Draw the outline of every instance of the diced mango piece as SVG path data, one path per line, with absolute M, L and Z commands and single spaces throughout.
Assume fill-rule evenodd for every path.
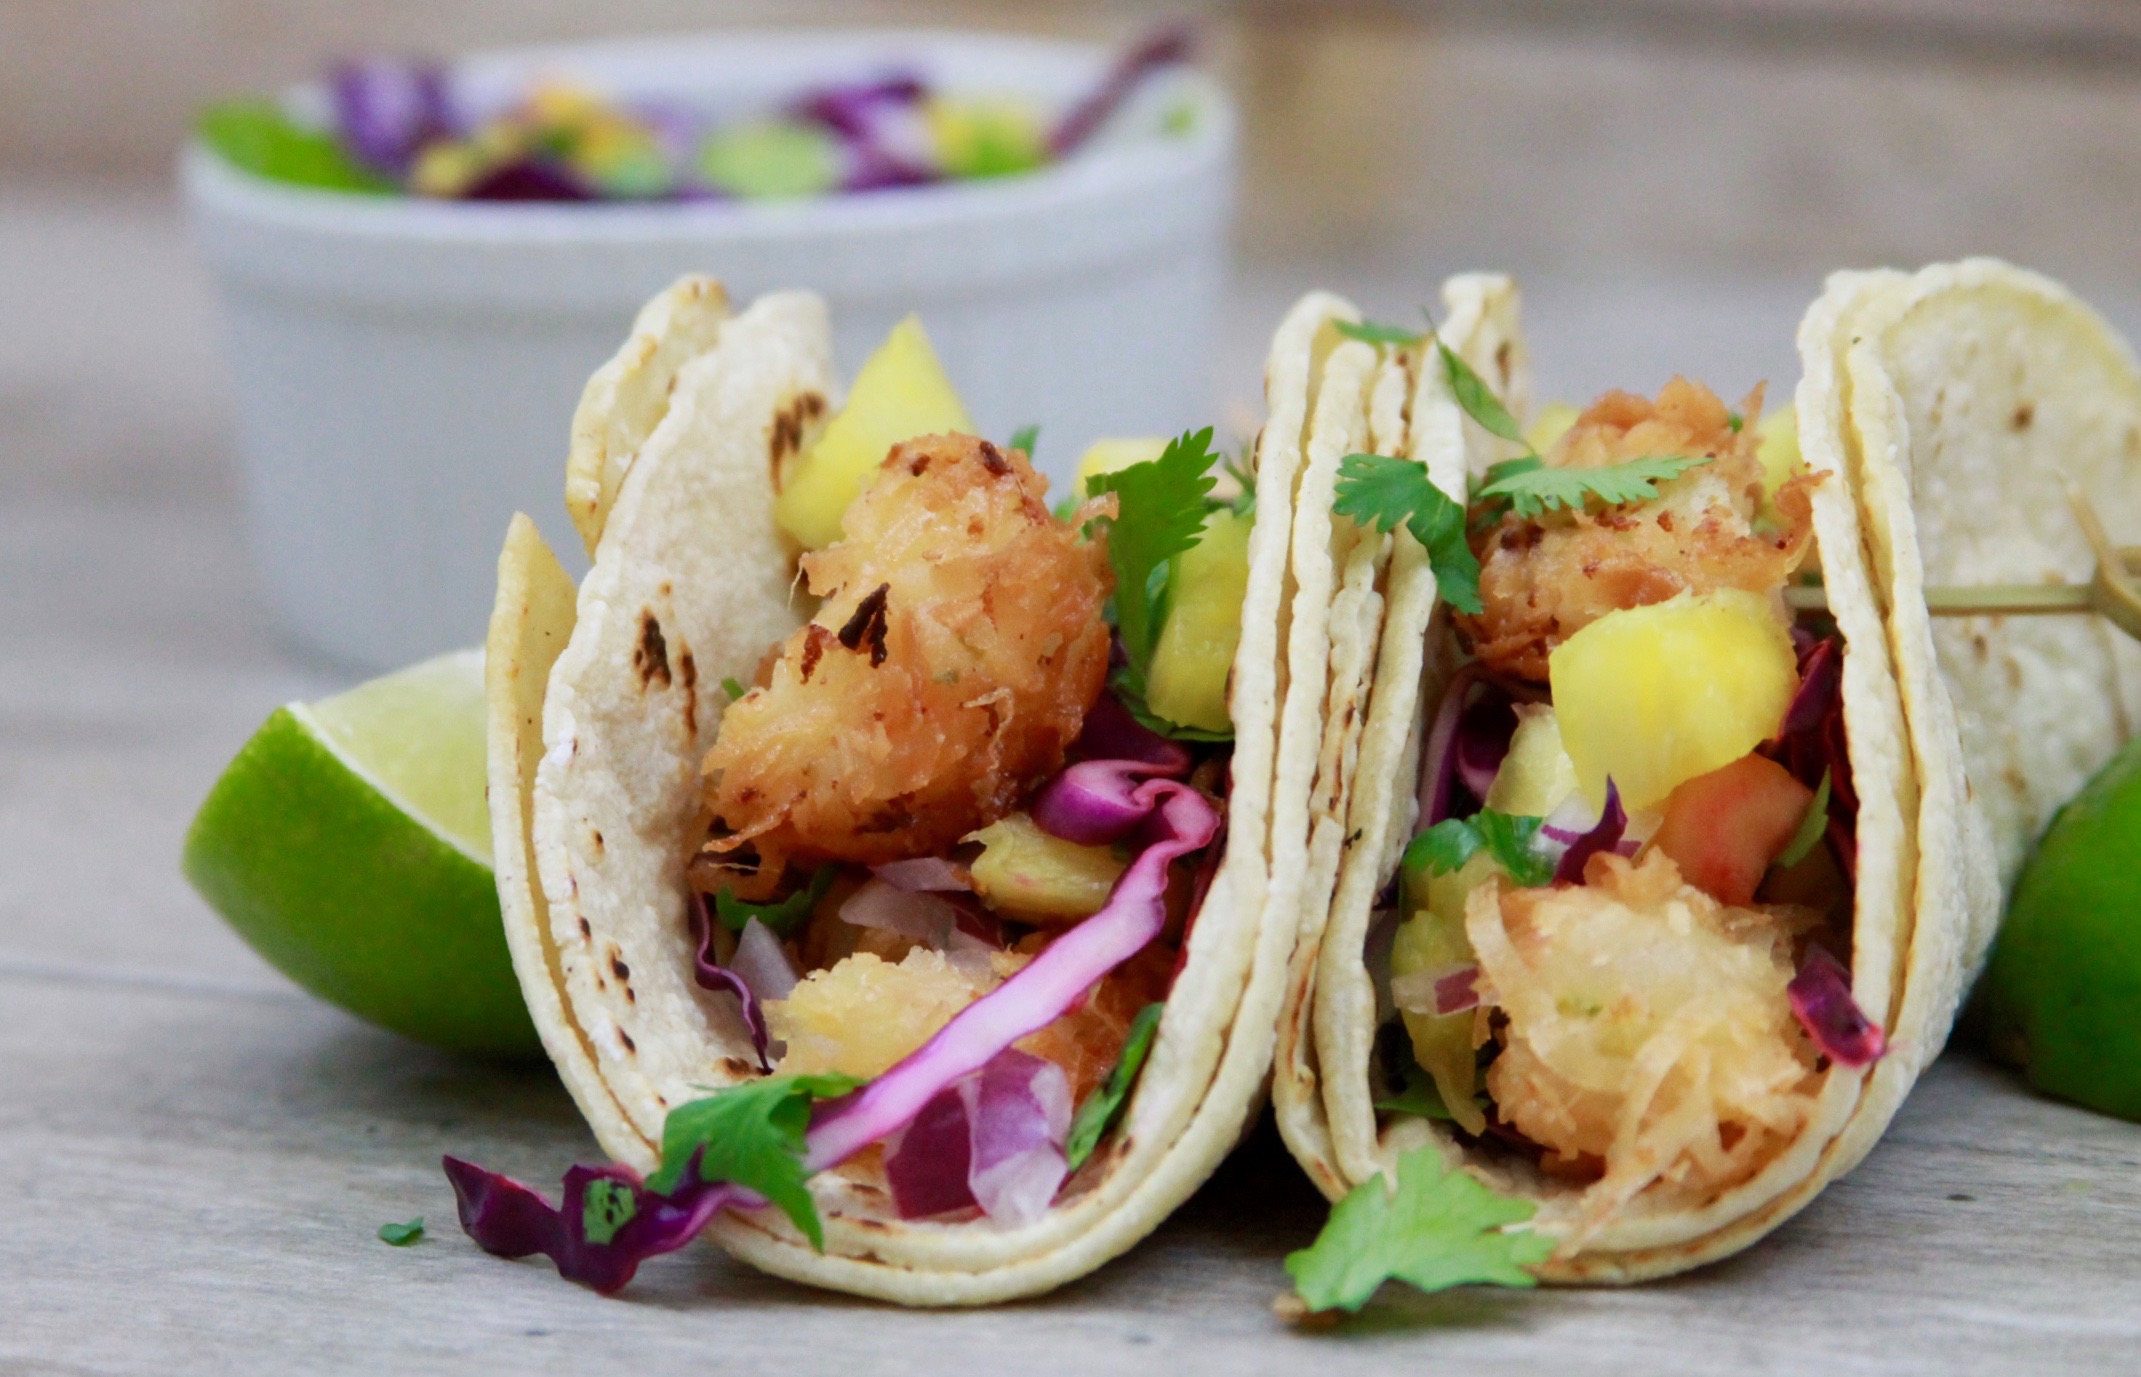
M 1545 404 L 1525 432 L 1525 440 L 1537 453 L 1544 454 L 1570 430 L 1574 427 L 1581 414 L 1580 409 L 1568 403 L 1555 401 Z
M 1088 482 L 1095 475 L 1117 472 L 1141 463 L 1156 461 L 1163 455 L 1168 441 L 1163 437 L 1139 437 L 1135 438 L 1108 438 L 1094 441 L 1082 455 L 1077 468 L 1075 493 L 1081 500 L 1086 496 Z
M 1518 705 L 1518 724 L 1507 753 L 1484 800 L 1486 806 L 1499 812 L 1545 818 L 1580 788 L 1575 767 L 1563 748 L 1557 716 L 1550 705 Z
M 845 406 L 824 428 L 786 478 L 775 505 L 776 522 L 807 549 L 822 549 L 840 538 L 844 513 L 895 445 L 925 435 L 974 431 L 973 423 L 945 373 L 918 319 L 911 315 L 899 323 L 858 372 Z
M 992 989 L 1002 977 L 952 965 L 941 952 L 917 947 L 895 965 L 869 952 L 858 953 L 805 977 L 784 1000 L 769 1000 L 764 1008 L 772 1035 L 788 1045 L 779 1069 L 794 1073 L 837 1072 L 866 1079 L 878 1076 L 918 1048 L 969 1004 Z
M 1248 548 L 1253 519 L 1221 509 L 1210 514 L 1198 543 L 1173 561 L 1167 613 L 1147 675 L 1146 700 L 1151 712 L 1177 725 L 1224 733 L 1231 726 L 1227 697 L 1229 678 L 1241 630 L 1241 611 L 1248 579 Z
M 1077 845 L 1043 832 L 1027 813 L 1018 811 L 965 838 L 985 848 L 970 867 L 977 891 L 991 907 L 1032 921 L 1079 920 L 1101 910 L 1126 864 L 1110 847 Z
M 1608 776 L 1616 782 L 1625 807 L 1635 811 L 1661 803 L 1680 783 L 1732 763 L 1777 732 L 1797 685 L 1796 660 L 1787 630 L 1766 601 L 1746 591 L 1728 589 L 1610 613 L 1580 629 L 1551 653 L 1548 670 L 1561 738 L 1590 804 L 1602 808 Z

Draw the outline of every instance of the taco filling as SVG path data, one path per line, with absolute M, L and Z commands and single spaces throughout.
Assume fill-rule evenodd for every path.
M 1072 1145 L 1074 1114 L 1119 1108 L 1126 1046 L 1166 999 L 1217 839 L 1228 765 L 1224 687 L 1237 635 L 1244 542 L 1227 540 L 1237 515 L 1210 499 L 1204 440 L 1188 436 L 1132 469 L 1091 478 L 1092 495 L 1054 515 L 1025 452 L 952 432 L 895 444 L 843 514 L 838 540 L 801 556 L 800 581 L 820 602 L 811 621 L 765 654 L 753 685 L 739 686 L 703 764 L 705 835 L 688 866 L 702 986 L 735 995 L 768 1071 L 870 1082 L 911 1066 L 963 1015 L 985 1004 L 1013 1005 L 1033 1030 L 984 1050 L 986 1064 L 934 1092 L 915 1115 L 891 1114 L 855 1154 L 820 1164 L 889 1194 L 903 1219 L 980 1212 L 999 1224 L 1025 1223 L 1045 1208 L 1094 1144 Z M 1067 991 L 1038 977 L 1063 939 L 1137 898 L 1157 921 L 1106 958 L 1088 959 Z M 1189 729 L 1153 714 L 1149 684 L 1185 679 L 1218 684 L 1218 720 Z M 1219 637 L 1166 634 L 1219 590 L 1235 626 Z M 1171 521 L 1189 543 L 1145 564 L 1154 526 Z M 1149 496 L 1164 475 L 1195 510 L 1154 510 Z M 1016 1160 L 992 1174 L 982 1156 L 991 1147 Z M 1124 575 L 1138 579 L 1146 598 L 1123 596 Z
M 1580 1192 L 1577 1239 L 1640 1194 L 1664 1206 L 1703 1201 L 1756 1175 L 1806 1124 L 1831 1064 L 1861 1065 L 1879 1053 L 1879 1033 L 1859 1017 L 1838 962 L 1851 953 L 1854 806 L 1839 690 L 1842 644 L 1825 625 L 1793 616 L 1783 590 L 1813 573 L 1812 479 L 1742 418 L 1760 415 L 1760 388 L 1734 411 L 1703 385 L 1676 378 L 1654 400 L 1617 392 L 1601 398 L 1540 452 L 1495 466 L 1473 482 L 1463 525 L 1479 583 L 1451 620 L 1463 659 L 1432 718 L 1423 751 L 1419 825 L 1397 884 L 1388 990 L 1404 1035 L 1386 1040 L 1383 1073 L 1412 1083 L 1396 1105 L 1452 1120 L 1470 1146 L 1531 1161 L 1543 1178 Z

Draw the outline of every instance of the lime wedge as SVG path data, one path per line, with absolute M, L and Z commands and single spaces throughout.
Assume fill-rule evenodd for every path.
M 298 984 L 358 1016 L 420 1041 L 458 1050 L 518 1054 L 539 1050 L 504 941 L 492 870 L 486 805 L 482 653 L 472 650 L 439 657 L 313 704 L 293 703 L 276 710 L 233 760 L 200 808 L 186 838 L 181 866 L 195 888 L 257 952 Z

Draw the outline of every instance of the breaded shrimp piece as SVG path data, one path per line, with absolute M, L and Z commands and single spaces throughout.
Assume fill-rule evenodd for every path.
M 1812 538 L 1811 476 L 1786 481 L 1770 501 L 1778 529 L 1756 529 L 1763 502 L 1763 469 L 1754 425 L 1733 429 L 1725 403 L 1699 383 L 1675 377 L 1655 400 L 1613 391 L 1593 404 L 1545 458 L 1552 467 L 1598 468 L 1644 457 L 1708 456 L 1708 461 L 1661 485 L 1655 501 L 1580 512 L 1557 510 L 1530 519 L 1508 515 L 1472 538 L 1481 566 L 1481 614 L 1456 618 L 1477 656 L 1498 672 L 1542 683 L 1548 676 L 1548 656 L 1563 640 L 1607 612 L 1664 601 L 1682 592 L 1737 588 L 1763 595 L 1776 594 L 1801 562 Z M 1742 416 L 1759 416 L 1763 390 L 1759 386 L 1742 404 Z
M 1108 672 L 1109 634 L 1100 614 L 1112 587 L 1104 539 L 1052 518 L 1044 501 L 1046 484 L 1022 454 L 967 435 L 932 436 L 897 446 L 845 516 L 843 540 L 801 560 L 809 588 L 825 599 L 815 618 L 787 641 L 757 687 L 728 709 L 704 766 L 713 831 L 701 861 L 723 862 L 748 846 L 757 852 L 757 872 L 735 874 L 738 895 L 771 892 L 787 863 L 876 863 L 945 853 L 964 836 L 1010 813 L 1034 787 L 1058 770 Z

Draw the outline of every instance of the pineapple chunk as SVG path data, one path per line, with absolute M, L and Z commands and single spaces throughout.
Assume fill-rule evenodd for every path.
M 1008 972 L 968 970 L 950 963 L 942 952 L 917 947 L 895 965 L 870 952 L 858 952 L 825 969 L 811 973 L 783 1000 L 768 1000 L 765 1006 L 771 1036 L 788 1045 L 778 1068 L 785 1073 L 837 1072 L 865 1079 L 877 1077 L 920 1047 L 966 1006 L 995 987 Z
M 1563 743 L 1591 806 L 1601 808 L 1609 775 L 1618 786 L 1624 806 L 1633 811 L 1657 806 L 1681 783 L 1734 762 L 1777 733 L 1797 685 L 1796 660 L 1788 633 L 1767 601 L 1743 590 L 1727 589 L 1609 613 L 1579 630 L 1550 654 L 1550 683 Z
M 1181 726 L 1225 733 L 1231 726 L 1227 697 L 1230 672 L 1241 632 L 1241 607 L 1246 593 L 1251 517 L 1222 510 L 1209 515 L 1199 542 L 1172 562 L 1168 610 L 1147 675 L 1146 702 L 1153 714 Z
M 1525 441 L 1536 452 L 1543 455 L 1574 427 L 1581 415 L 1580 409 L 1564 401 L 1546 403 L 1525 432 Z
M 1163 455 L 1168 441 L 1161 437 L 1103 439 L 1093 442 L 1081 457 L 1077 470 L 1075 491 L 1080 500 L 1085 498 L 1088 481 L 1096 475 L 1117 472 L 1141 463 L 1156 461 Z
M 1763 494 L 1766 503 L 1783 484 L 1802 471 L 1795 407 L 1785 406 L 1762 418 L 1757 429 L 1759 440 L 1757 454 L 1763 466 Z
M 1027 813 L 1018 811 L 965 838 L 984 847 L 983 853 L 969 866 L 977 890 L 990 907 L 1030 920 L 1052 925 L 1054 920 L 1079 920 L 1101 910 L 1126 865 L 1110 847 L 1076 845 L 1042 831 Z
M 1556 711 L 1549 705 L 1518 705 L 1518 724 L 1507 753 L 1484 800 L 1486 806 L 1499 812 L 1546 818 L 1580 788 L 1575 767 L 1563 747 Z
M 911 315 L 897 325 L 859 371 L 845 406 L 823 429 L 786 478 L 775 505 L 776 522 L 806 549 L 822 549 L 839 539 L 846 510 L 896 444 L 931 434 L 972 433 L 975 426 L 944 372 L 918 319 Z

